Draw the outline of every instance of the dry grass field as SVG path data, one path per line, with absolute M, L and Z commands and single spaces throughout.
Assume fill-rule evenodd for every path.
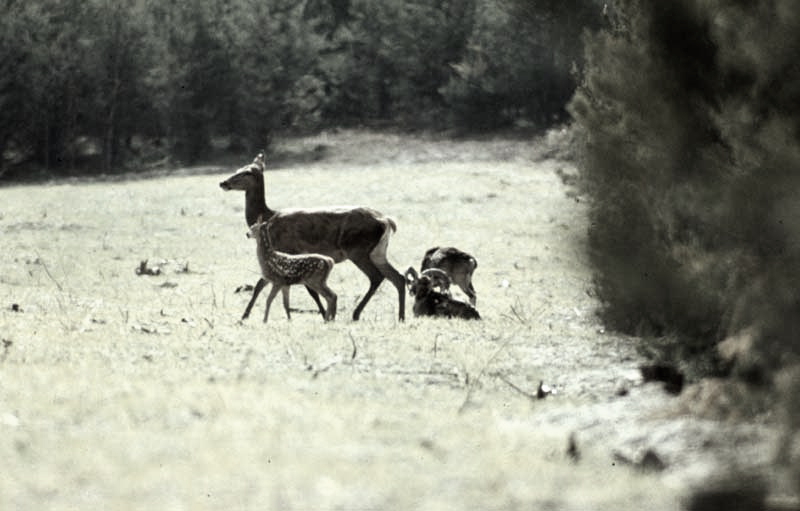
M 329 284 L 340 295 L 337 321 L 325 325 L 317 314 L 298 312 L 288 322 L 277 299 L 268 324 L 261 323 L 265 294 L 248 320 L 238 321 L 250 294 L 234 291 L 259 279 L 254 242 L 246 237 L 243 193 L 222 191 L 217 184 L 235 169 L 178 172 L 147 180 L 61 182 L 0 188 L 0 460 L 0 509 L 414 509 L 679 510 L 684 495 L 734 450 L 745 465 L 767 465 L 774 432 L 764 424 L 727 424 L 666 412 L 674 400 L 657 385 L 641 383 L 636 340 L 605 333 L 595 318 L 590 273 L 584 257 L 585 205 L 567 192 L 555 170 L 568 165 L 544 158 L 525 141 L 428 142 L 410 137 L 348 133 L 293 142 L 288 151 L 325 144 L 326 159 L 273 169 L 266 174 L 268 204 L 274 208 L 351 204 L 368 205 L 392 217 L 399 227 L 389 244 L 389 259 L 399 271 L 418 265 L 427 247 L 452 244 L 476 255 L 479 264 L 474 279 L 482 322 L 466 322 L 413 318 L 409 299 L 406 322 L 398 323 L 396 290 L 385 281 L 357 323 L 349 318 L 368 282 L 349 261 L 336 266 Z M 311 311 L 313 303 L 302 288 L 292 289 L 292 306 Z M 557 391 L 544 399 L 535 398 L 540 380 Z M 142 260 L 160 275 L 136 275 Z M 578 449 L 568 453 L 571 436 Z M 242 155 L 242 166 L 255 155 Z

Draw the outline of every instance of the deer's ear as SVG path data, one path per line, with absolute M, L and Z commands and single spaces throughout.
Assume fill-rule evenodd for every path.
M 254 158 L 253 163 L 257 166 L 257 170 L 262 173 L 264 172 L 265 166 L 265 158 L 263 153 L 260 153 Z

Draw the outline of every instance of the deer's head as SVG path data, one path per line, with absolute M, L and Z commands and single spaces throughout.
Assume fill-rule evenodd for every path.
M 418 298 L 422 298 L 429 294 L 432 290 L 432 282 L 430 277 L 424 274 L 420 277 L 413 267 L 409 267 L 405 274 L 406 284 L 410 294 Z
M 422 271 L 420 278 L 430 278 L 431 288 L 438 287 L 442 293 L 449 294 L 449 289 L 451 282 L 447 273 L 441 269 L 435 268 L 430 268 Z
M 424 297 L 434 290 L 435 287 L 439 287 L 442 293 L 449 296 L 450 279 L 446 273 L 439 269 L 430 269 L 424 270 L 419 276 L 413 267 L 409 267 L 405 274 L 406 284 L 410 294 L 417 297 Z
M 255 158 L 251 164 L 243 166 L 228 178 L 220 183 L 220 187 L 225 191 L 234 190 L 248 191 L 252 190 L 263 189 L 264 181 L 263 175 L 265 168 L 265 162 L 263 153 L 259 153 Z

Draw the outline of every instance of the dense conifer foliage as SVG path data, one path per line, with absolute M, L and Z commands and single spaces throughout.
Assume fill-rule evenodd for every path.
M 590 248 L 605 320 L 620 331 L 677 338 L 684 354 L 714 353 L 722 340 L 721 367 L 754 383 L 772 385 L 776 374 L 798 364 L 800 353 L 800 187 L 800 37 L 800 17 L 790 0 L 743 2 L 731 0 L 624 0 L 608 11 L 608 28 L 588 38 L 585 81 L 570 105 L 585 142 L 583 166 L 585 191 L 591 195 Z M 787 395 L 796 403 L 796 380 Z
M 201 161 L 220 148 L 252 151 L 267 147 L 274 133 L 311 130 L 330 125 L 377 124 L 413 128 L 475 130 L 521 123 L 544 127 L 565 117 L 565 104 L 573 91 L 582 53 L 579 41 L 583 28 L 596 25 L 602 11 L 594 0 L 570 1 L 568 9 L 519 0 L 302 0 L 219 0 L 196 2 L 42 0 L 34 3 L 10 0 L 0 3 L 0 172 L 28 162 L 57 173 L 80 167 L 109 171 L 167 159 L 188 163 Z

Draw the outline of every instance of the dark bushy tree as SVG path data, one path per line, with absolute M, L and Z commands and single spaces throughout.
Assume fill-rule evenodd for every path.
M 226 39 L 226 14 L 220 3 L 184 4 L 172 4 L 164 11 L 156 28 L 167 35 L 167 49 L 170 58 L 161 64 L 169 66 L 162 71 L 167 77 L 166 126 L 167 137 L 181 160 L 191 163 L 206 157 L 211 150 L 212 137 L 226 115 L 230 100 L 234 96 L 231 56 Z
M 153 92 L 142 79 L 154 65 L 153 54 L 148 37 L 146 13 L 142 7 L 131 0 L 125 2 L 107 2 L 90 5 L 91 35 L 95 49 L 90 55 L 91 77 L 94 92 L 91 98 L 91 108 L 84 114 L 93 117 L 91 125 L 84 128 L 102 142 L 103 165 L 106 171 L 119 167 L 123 161 L 122 146 L 129 146 L 125 142 L 136 134 L 147 133 L 150 103 Z
M 694 361 L 702 351 L 713 355 L 719 345 L 725 363 L 716 367 L 778 393 L 773 401 L 785 422 L 785 436 L 778 462 L 787 463 L 800 493 L 800 470 L 797 395 L 800 385 L 800 187 L 800 36 L 800 17 L 792 0 L 739 1 L 735 0 L 623 0 L 609 14 L 611 26 L 588 40 L 586 80 L 570 106 L 585 139 L 583 173 L 585 189 L 591 195 L 589 240 L 605 321 L 625 332 L 663 334 L 678 340 L 680 362 Z
M 442 112 L 443 102 L 439 89 L 449 80 L 450 65 L 458 61 L 464 49 L 471 26 L 475 0 L 440 0 L 432 2 L 409 0 L 386 0 L 379 2 L 364 0 L 352 0 L 348 3 L 348 12 L 327 36 L 328 46 L 321 56 L 321 67 L 329 98 L 325 106 L 325 116 L 331 120 L 367 121 L 390 120 L 411 125 L 435 122 L 435 112 Z
M 442 89 L 456 123 L 474 129 L 494 128 L 522 120 L 540 127 L 545 127 L 567 120 L 566 106 L 576 87 L 579 70 L 582 66 L 583 48 L 581 43 L 583 31 L 598 28 L 601 17 L 601 6 L 590 0 L 531 2 L 527 0 L 487 0 L 476 4 L 473 24 L 466 47 L 459 62 L 452 66 L 452 77 Z
M 590 241 L 606 321 L 625 332 L 675 333 L 699 349 L 711 347 L 722 338 L 747 329 L 757 338 L 753 355 L 763 367 L 776 367 L 797 359 L 800 349 L 796 333 L 800 328 L 800 224 L 796 199 L 800 190 L 800 73 L 795 57 L 800 49 L 800 19 L 785 0 L 744 3 L 732 0 L 659 2 L 652 0 L 625 0 L 610 15 L 613 25 L 588 40 L 586 81 L 570 106 L 585 136 L 585 189 L 592 195 Z
M 11 150 L 21 158 L 31 157 L 48 168 L 70 168 L 81 163 L 82 158 L 102 154 L 106 157 L 94 164 L 107 169 L 120 163 L 120 141 L 142 130 L 140 110 L 148 110 L 149 92 L 140 78 L 150 67 L 144 16 L 132 1 L 113 4 L 106 2 L 11 2 L 6 4 L 2 34 L 11 42 L 2 46 L 2 60 L 8 63 L 0 96 L 6 105 L 0 119 L 2 148 Z M 88 151 L 84 142 L 91 138 L 100 142 Z
M 87 17 L 84 3 L 76 1 L 58 2 L 53 1 L 37 3 L 7 2 L 8 16 L 3 16 L 3 33 L 9 42 L 3 45 L 3 58 L 8 74 L 4 73 L 3 102 L 10 107 L 4 114 L 5 144 L 12 143 L 20 153 L 30 153 L 43 165 L 63 165 L 67 163 L 70 140 L 74 138 L 86 97 L 83 93 L 87 82 L 86 55 L 88 51 L 80 29 L 81 21 Z M 77 21 L 62 27 L 67 19 Z
M 321 81 L 317 75 L 319 49 L 322 45 L 321 36 L 316 33 L 295 1 L 253 4 L 252 9 L 238 11 L 231 21 L 233 65 L 235 69 L 228 78 L 235 88 L 229 130 L 249 152 L 268 147 L 273 133 L 304 127 L 312 128 L 318 125 L 324 96 Z

